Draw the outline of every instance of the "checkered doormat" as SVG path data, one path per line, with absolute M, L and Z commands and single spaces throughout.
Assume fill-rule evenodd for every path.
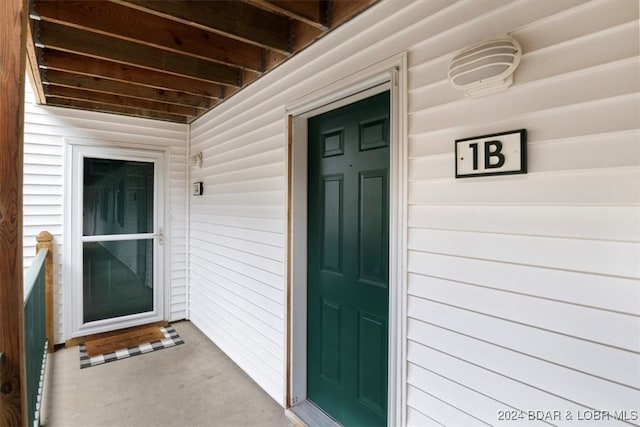
M 160 327 L 160 330 L 164 333 L 165 338 L 161 340 L 155 341 L 124 349 L 91 357 L 87 355 L 86 346 L 83 344 L 79 345 L 80 355 L 80 369 L 99 365 L 110 362 L 143 354 L 185 343 L 172 326 Z

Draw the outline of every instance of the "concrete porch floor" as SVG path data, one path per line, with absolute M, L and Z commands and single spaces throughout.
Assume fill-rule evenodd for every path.
M 48 389 L 43 408 L 43 425 L 55 427 L 87 427 L 204 426 L 293 426 L 284 414 L 284 409 L 262 390 L 234 363 L 193 325 L 188 320 L 172 324 L 186 344 L 122 360 L 80 370 L 78 346 L 58 350 L 49 360 L 47 383 Z

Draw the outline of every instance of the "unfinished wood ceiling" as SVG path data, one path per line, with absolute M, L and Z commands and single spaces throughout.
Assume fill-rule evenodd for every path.
M 48 105 L 114 113 L 184 123 L 189 123 L 333 29 L 367 8 L 377 0 L 238 0 L 224 1 L 112 0 L 106 1 L 84 0 L 31 0 L 31 24 L 28 51 L 29 70 L 35 83 L 38 101 Z

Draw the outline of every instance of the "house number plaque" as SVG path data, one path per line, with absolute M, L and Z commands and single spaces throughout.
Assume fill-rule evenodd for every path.
M 455 152 L 456 156 L 456 178 L 463 178 L 481 176 L 516 174 L 522 174 L 527 173 L 526 152 L 526 129 L 512 131 L 456 140 Z

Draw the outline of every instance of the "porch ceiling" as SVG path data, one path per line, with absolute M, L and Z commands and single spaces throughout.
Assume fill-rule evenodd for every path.
M 158 0 L 30 0 L 30 34 L 28 42 L 28 68 L 35 86 L 38 102 L 47 105 L 113 113 L 183 123 L 189 123 L 371 5 L 378 0 L 250 0 L 210 1 L 196 0 L 180 1 Z

